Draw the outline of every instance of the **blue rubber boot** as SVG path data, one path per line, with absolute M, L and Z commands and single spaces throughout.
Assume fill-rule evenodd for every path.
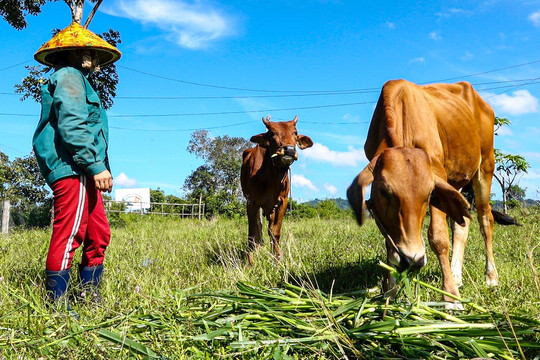
M 67 293 L 70 279 L 70 268 L 65 270 L 57 271 L 52 271 L 46 270 L 46 290 L 53 309 L 58 312 L 63 312 L 67 310 L 68 314 L 77 320 L 79 320 L 79 315 L 71 309 Z
M 46 288 L 48 296 L 51 301 L 56 302 L 66 298 L 66 294 L 69 283 L 70 277 L 70 268 L 65 270 L 57 271 L 52 271 L 46 270 Z
M 91 301 L 101 302 L 101 297 L 99 291 L 100 286 L 103 272 L 103 264 L 96 266 L 88 267 L 90 266 L 85 267 L 79 266 L 79 275 L 81 291 L 80 296 L 87 299 Z

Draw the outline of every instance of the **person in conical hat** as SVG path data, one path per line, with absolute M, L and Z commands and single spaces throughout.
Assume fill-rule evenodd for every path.
M 112 190 L 113 182 L 109 164 L 108 149 L 108 120 L 98 94 L 87 76 L 98 67 L 110 65 L 121 57 L 121 52 L 95 34 L 76 23 L 72 23 L 43 45 L 34 56 L 38 62 L 56 69 L 42 86 L 41 116 L 33 137 L 33 147 L 41 173 L 53 191 L 54 211 L 53 229 L 46 262 L 46 288 L 49 299 L 57 304 L 65 302 L 69 283 L 73 256 L 76 249 L 83 245 L 82 258 L 79 269 L 80 288 L 86 289 L 85 294 L 96 294 L 101 280 L 105 251 L 110 241 L 110 230 L 100 192 Z

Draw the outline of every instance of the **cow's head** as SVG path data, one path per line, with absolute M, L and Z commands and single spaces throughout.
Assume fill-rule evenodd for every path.
M 298 154 L 296 148 L 297 144 L 300 149 L 304 149 L 312 146 L 314 142 L 307 136 L 298 134 L 296 127 L 298 120 L 297 115 L 292 121 L 278 122 L 274 122 L 270 121 L 270 116 L 261 118 L 267 129 L 268 132 L 252 136 L 250 140 L 258 145 L 268 149 L 271 155 L 274 165 L 281 167 L 289 167 L 294 161 L 298 159 Z
M 347 196 L 360 225 L 364 223 L 364 206 L 369 209 L 386 241 L 387 255 L 388 262 L 402 271 L 406 269 L 418 269 L 424 266 L 426 262 L 425 246 L 422 234 L 422 226 L 429 203 L 442 211 L 462 226 L 465 222 L 464 217 L 471 217 L 468 211 L 469 205 L 465 198 L 447 182 L 435 175 L 432 169 L 429 157 L 423 149 L 399 148 L 387 148 L 372 160 L 366 167 L 355 179 L 347 191 Z M 371 183 L 371 198 L 366 201 L 364 195 L 364 189 Z

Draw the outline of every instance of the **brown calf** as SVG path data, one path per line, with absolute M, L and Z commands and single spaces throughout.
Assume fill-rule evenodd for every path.
M 253 252 L 258 245 L 263 244 L 262 233 L 261 209 L 268 222 L 268 231 L 275 256 L 280 260 L 281 256 L 279 245 L 282 221 L 286 211 L 290 186 L 290 180 L 288 174 L 289 167 L 298 157 L 296 146 L 302 149 L 313 146 L 313 141 L 307 136 L 298 134 L 296 127 L 298 120 L 297 115 L 293 120 L 284 122 L 272 122 L 269 117 L 262 119 L 267 129 L 265 133 L 252 136 L 250 140 L 258 145 L 244 151 L 241 172 L 241 184 L 244 195 L 247 201 L 248 231 L 248 263 L 253 266 Z

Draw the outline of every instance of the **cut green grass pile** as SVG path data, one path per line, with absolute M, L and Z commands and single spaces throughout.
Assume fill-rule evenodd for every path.
M 61 328 L 41 336 L 12 339 L 0 338 L 0 346 L 29 347 L 44 355 L 54 353 L 60 348 L 76 348 L 80 342 L 94 342 L 97 347 L 113 346 L 126 356 L 160 359 L 167 356 L 150 344 L 158 340 L 162 349 L 181 348 L 185 357 L 206 357 L 210 354 L 243 358 L 263 358 L 286 359 L 315 357 L 341 359 L 351 358 L 370 359 L 377 358 L 457 359 L 470 358 L 531 359 L 540 352 L 540 320 L 488 311 L 478 305 L 458 298 L 465 307 L 465 311 L 450 311 L 443 308 L 449 303 L 420 301 L 411 282 L 421 287 L 428 285 L 414 279 L 394 273 L 400 280 L 403 295 L 395 301 L 371 295 L 369 290 L 352 296 L 327 294 L 310 286 L 297 286 L 285 282 L 281 288 L 269 288 L 254 284 L 238 282 L 236 291 L 224 291 L 197 293 L 190 289 L 176 292 L 161 302 L 163 307 L 150 309 L 137 308 L 130 312 L 90 326 L 82 324 L 68 315 L 64 317 L 66 330 Z M 65 333 L 60 338 L 56 333 Z

